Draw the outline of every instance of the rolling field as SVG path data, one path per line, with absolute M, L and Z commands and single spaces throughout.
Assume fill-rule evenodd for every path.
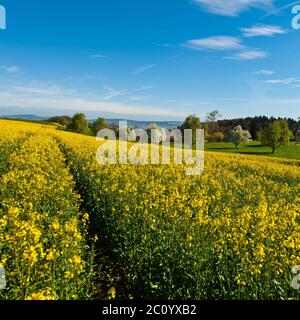
M 0 290 L 0 299 L 90 299 L 100 296 L 108 298 L 215 299 L 299 299 L 298 291 L 291 288 L 291 269 L 300 263 L 300 161 L 238 154 L 211 152 L 205 154 L 205 172 L 198 176 L 185 176 L 185 165 L 99 165 L 96 160 L 96 152 L 100 142 L 91 137 L 59 131 L 54 127 L 0 120 L 0 263 L 6 270 L 7 290 Z M 106 261 L 100 258 L 104 250 L 108 257 L 111 270 L 107 271 Z

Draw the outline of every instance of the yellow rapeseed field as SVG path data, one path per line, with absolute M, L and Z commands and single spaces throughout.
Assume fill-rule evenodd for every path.
M 99 165 L 96 160 L 96 153 L 99 143 L 94 138 L 31 125 L 0 121 L 0 150 L 8 150 L 0 163 L 3 168 L 1 172 L 0 213 L 0 260 L 6 271 L 8 287 L 6 291 L 0 291 L 0 298 L 27 299 L 65 299 L 88 298 L 91 288 L 93 265 L 86 245 L 88 237 L 86 230 L 86 215 L 79 211 L 79 193 L 82 199 L 81 207 L 91 215 L 91 233 L 101 234 L 107 241 L 114 257 L 123 270 L 121 278 L 109 291 L 113 297 L 142 298 L 211 299 L 298 299 L 300 294 L 291 287 L 291 269 L 300 263 L 300 161 L 273 159 L 262 157 L 206 153 L 204 173 L 198 176 L 186 176 L 184 165 Z M 16 142 L 14 151 L 10 149 L 11 140 Z M 101 269 L 102 265 L 96 265 L 94 269 Z
M 25 133 L 27 137 L 16 151 L 10 154 L 7 169 L 0 179 L 1 186 L 0 195 L 0 264 L 5 267 L 7 282 L 7 289 L 0 292 L 0 298 L 9 299 L 69 299 L 88 298 L 90 294 L 90 276 L 92 266 L 87 264 L 89 257 L 85 238 L 88 215 L 81 215 L 79 211 L 79 197 L 74 191 L 74 182 L 64 162 L 64 158 L 56 143 L 49 135 L 47 130 L 31 128 L 24 128 L 15 123 L 10 126 L 8 131 L 1 133 L 8 141 L 12 138 L 17 139 Z

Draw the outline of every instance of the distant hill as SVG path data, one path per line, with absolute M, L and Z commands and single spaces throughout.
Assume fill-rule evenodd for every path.
M 131 127 L 146 128 L 151 124 L 155 123 L 156 124 L 160 127 L 166 129 L 172 129 L 176 128 L 182 124 L 182 122 L 178 121 L 142 121 L 136 120 L 118 119 L 106 119 L 106 122 L 109 124 L 113 124 L 118 125 L 119 121 L 127 121 L 128 126 Z
M 18 115 L 6 115 L 2 116 L 0 115 L 1 118 L 15 119 L 28 120 L 35 120 L 39 121 L 42 120 L 47 120 L 47 117 L 43 117 L 31 114 L 23 114 Z
M 107 124 L 113 124 L 118 125 L 120 120 L 121 121 L 127 121 L 129 127 L 147 128 L 150 124 L 156 123 L 159 127 L 167 129 L 172 129 L 176 128 L 181 125 L 181 121 L 142 121 L 138 120 L 116 119 L 106 119 Z M 34 115 L 35 114 L 27 114 L 7 115 L 3 115 L 3 117 L 0 113 L 0 118 L 17 119 L 21 120 L 36 121 L 41 121 L 48 120 L 50 117 Z M 95 119 L 91 119 L 88 121 L 92 122 L 96 120 Z

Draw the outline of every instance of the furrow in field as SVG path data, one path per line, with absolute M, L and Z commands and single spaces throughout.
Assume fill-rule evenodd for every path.
M 227 299 L 239 298 L 248 299 L 275 299 L 296 297 L 297 293 L 290 289 L 290 271 L 293 266 L 299 264 L 300 249 L 299 230 L 299 186 L 298 182 L 299 170 L 297 166 L 273 160 L 262 165 L 261 158 L 232 156 L 217 154 L 207 155 L 205 171 L 201 176 L 189 177 L 185 175 L 184 166 L 163 166 L 99 165 L 95 160 L 98 143 L 91 138 L 65 133 L 57 133 L 56 137 L 60 141 L 77 182 L 78 187 L 92 216 L 93 227 L 97 230 L 104 230 L 118 260 L 125 269 L 127 292 L 127 297 L 160 298 Z
M 65 160 L 55 141 L 44 132 L 36 132 L 27 139 L 18 150 L 10 156 L 9 165 L 9 171 L 1 177 L 0 206 L 0 264 L 4 266 L 6 273 L 7 289 L 0 291 L 0 299 L 85 299 L 90 297 L 92 282 L 92 252 L 87 245 L 86 237 L 88 220 L 88 214 L 81 214 L 79 210 L 80 198 L 74 191 L 74 183 L 73 178 L 65 164 Z

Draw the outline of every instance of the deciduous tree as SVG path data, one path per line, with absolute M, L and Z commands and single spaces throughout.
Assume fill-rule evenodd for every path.
M 234 143 L 235 145 L 236 150 L 237 148 L 241 143 L 245 142 L 249 142 L 250 138 L 251 140 L 251 135 L 248 130 L 243 130 L 243 128 L 239 125 L 235 127 L 230 131 L 229 136 L 230 141 Z

